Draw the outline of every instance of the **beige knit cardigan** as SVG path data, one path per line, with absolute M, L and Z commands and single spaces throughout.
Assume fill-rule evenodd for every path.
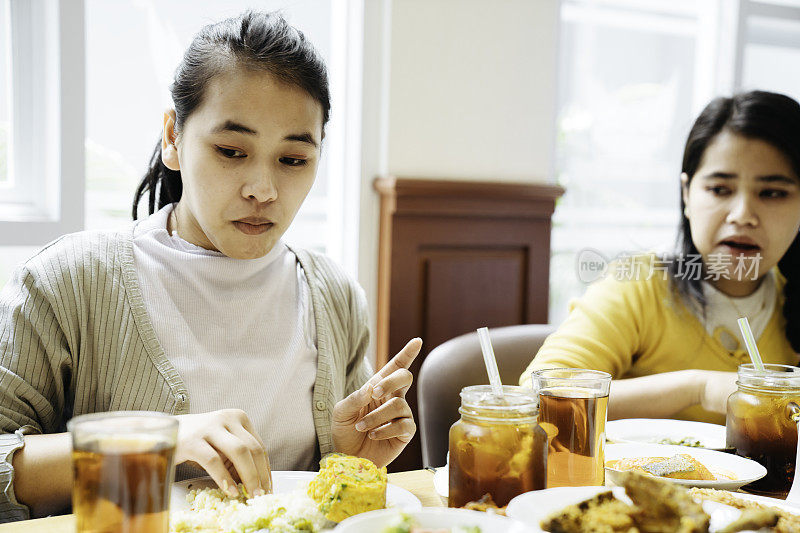
M 71 417 L 87 413 L 116 410 L 150 410 L 178 414 L 188 413 L 190 399 L 183 380 L 165 354 L 155 334 L 152 321 L 159 319 L 148 315 L 135 269 L 133 250 L 133 226 L 118 232 L 81 232 L 58 238 L 21 266 L 0 294 L 0 522 L 29 518 L 28 507 L 17 503 L 13 489 L 12 452 L 20 446 L 22 433 L 62 433 Z M 312 252 L 293 248 L 308 281 L 316 325 L 318 358 L 312 405 L 301 407 L 313 410 L 320 456 L 333 451 L 331 421 L 333 405 L 366 381 L 372 371 L 364 359 L 369 340 L 365 298 L 362 289 L 328 258 Z

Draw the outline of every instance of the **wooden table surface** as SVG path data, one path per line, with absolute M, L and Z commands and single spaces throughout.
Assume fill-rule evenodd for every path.
M 389 474 L 389 482 L 413 493 L 422 503 L 423 507 L 441 507 L 446 506 L 446 501 L 435 492 L 433 484 L 433 472 L 426 470 L 411 471 Z M 4 524 L 0 524 L 0 533 L 75 533 L 75 526 L 74 515 L 65 515 Z

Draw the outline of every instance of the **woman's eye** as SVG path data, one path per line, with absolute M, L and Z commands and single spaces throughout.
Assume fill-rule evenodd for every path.
M 279 160 L 281 163 L 290 166 L 302 166 L 306 164 L 307 160 L 299 158 L 287 157 L 281 157 Z
M 718 196 L 724 196 L 730 193 L 730 191 L 727 187 L 723 186 L 709 186 L 711 187 L 707 187 L 707 190 L 711 192 L 713 195 Z
M 784 198 L 788 195 L 787 191 L 778 189 L 767 189 L 760 192 L 760 196 L 763 198 L 773 199 L 780 198 Z
M 225 157 L 230 158 L 242 158 L 247 156 L 242 151 L 230 148 L 220 147 L 222 146 L 216 146 L 217 151 Z

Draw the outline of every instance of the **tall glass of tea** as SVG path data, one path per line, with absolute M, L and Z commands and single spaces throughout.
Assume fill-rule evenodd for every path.
M 169 500 L 171 484 L 174 476 L 174 461 L 178 424 L 177 419 L 166 414 L 153 412 L 119 411 L 78 416 L 70 420 L 67 426 L 72 436 L 73 490 L 73 512 L 76 514 L 77 533 L 169 533 Z
M 505 506 L 514 497 L 525 492 L 545 488 L 546 468 L 546 435 L 537 422 L 537 398 L 529 388 L 510 386 L 503 386 L 504 398 L 494 395 L 489 385 L 465 387 L 461 393 L 460 419 L 451 428 L 449 434 L 449 487 L 448 506 L 461 507 L 488 494 L 498 506 Z
M 738 390 L 728 398 L 726 423 L 727 431 L 727 446 L 734 449 L 736 454 L 755 460 L 767 468 L 767 476 L 745 486 L 745 490 L 773 497 L 786 498 L 794 478 L 798 433 L 796 420 L 800 395 L 800 368 L 786 365 L 766 364 L 764 371 L 756 370 L 753 364 L 743 364 L 738 367 Z
M 547 487 L 604 485 L 604 458 L 605 428 L 611 375 L 605 372 L 583 369 L 562 368 L 535 371 L 532 377 L 534 390 L 539 392 L 539 423 L 548 436 L 548 464 Z

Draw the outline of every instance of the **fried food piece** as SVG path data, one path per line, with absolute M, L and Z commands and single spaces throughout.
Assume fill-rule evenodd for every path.
M 379 468 L 368 459 L 338 454 L 331 454 L 321 461 L 321 469 L 315 478 L 309 483 L 307 491 L 309 497 L 318 503 L 320 510 L 328 520 L 339 522 L 353 515 L 372 510 L 385 508 L 386 500 L 387 472 L 385 467 Z
M 612 492 L 605 492 L 578 504 L 569 506 L 545 520 L 541 524 L 541 528 L 552 533 L 709 533 L 710 518 L 692 498 L 686 488 L 635 472 L 625 472 L 622 478 L 624 489 L 634 505 L 630 505 L 615 498 Z
M 779 515 L 775 511 L 767 509 L 744 509 L 740 517 L 723 528 L 718 530 L 717 533 L 736 533 L 742 531 L 759 530 L 766 527 L 775 527 L 779 519 Z
M 541 522 L 540 527 L 544 530 L 553 533 L 639 533 L 630 514 L 632 508 L 627 504 L 616 499 L 611 491 L 601 493 L 590 499 L 565 508 Z
M 475 501 L 469 502 L 462 507 L 465 509 L 483 512 L 489 512 L 500 515 L 506 516 L 506 507 L 498 507 L 495 502 L 494 502 L 490 493 L 485 493 L 479 500 Z
M 633 471 L 658 477 L 693 480 L 715 480 L 714 476 L 704 465 L 688 454 L 678 454 L 671 457 L 651 457 L 629 458 L 607 461 L 606 466 L 613 469 L 623 471 Z
M 713 489 L 706 489 L 692 488 L 689 492 L 693 497 L 717 502 L 743 510 L 751 509 L 756 510 L 768 510 L 777 514 L 779 518 L 773 529 L 774 533 L 797 533 L 800 529 L 800 515 L 789 512 L 783 509 L 769 506 L 753 501 L 739 498 L 734 494 L 729 492 Z
M 632 516 L 638 528 L 641 533 L 709 533 L 710 516 L 703 511 L 702 506 L 694 501 L 687 490 L 683 487 L 633 472 L 624 473 L 622 482 L 627 494 L 638 509 Z

